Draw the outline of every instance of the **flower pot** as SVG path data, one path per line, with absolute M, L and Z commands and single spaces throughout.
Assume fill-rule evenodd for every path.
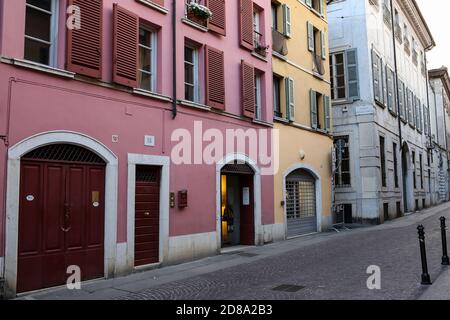
M 188 10 L 187 15 L 187 19 L 195 23 L 204 27 L 207 27 L 207 19 L 203 18 L 204 17 L 199 17 L 198 15 L 193 12 Z

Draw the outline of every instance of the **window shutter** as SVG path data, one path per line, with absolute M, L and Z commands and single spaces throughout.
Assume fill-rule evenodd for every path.
M 318 112 L 317 109 L 316 92 L 312 90 L 310 90 L 310 100 L 311 118 L 311 126 L 313 129 L 317 129 L 318 128 L 317 117 Z
M 324 117 L 325 131 L 330 132 L 332 131 L 331 124 L 331 112 L 330 97 L 326 96 L 324 96 Z
M 388 109 L 391 113 L 392 112 L 394 111 L 393 107 L 393 91 L 392 89 L 393 81 L 391 72 L 388 66 L 386 64 L 385 69 L 386 74 L 387 96 L 387 101 Z
M 291 78 L 287 78 L 285 79 L 286 97 L 286 103 L 287 117 L 289 121 L 294 122 L 295 120 L 295 91 L 294 80 Z
M 347 75 L 346 80 L 347 78 L 348 98 L 354 101 L 360 99 L 359 79 L 358 72 L 358 65 L 357 48 L 351 49 L 346 51 L 346 63 Z
M 256 104 L 255 89 L 255 71 L 253 66 L 247 63 L 242 60 L 241 65 L 241 69 L 242 101 L 242 105 L 243 115 L 250 118 L 255 118 L 255 108 Z
M 103 0 L 69 0 L 68 5 L 75 5 L 79 7 L 82 13 L 89 13 L 82 15 L 82 24 L 81 29 L 75 30 L 68 29 L 67 40 L 67 70 L 87 76 L 97 78 L 101 78 L 102 72 L 102 42 L 103 20 Z
M 158 5 L 163 7 L 164 5 L 164 0 L 151 0 L 151 2 L 153 2 L 157 4 Z
M 320 8 L 320 14 L 323 15 L 324 15 L 325 7 L 324 0 L 320 0 L 320 4 L 319 2 Z
M 399 108 L 399 113 L 401 118 L 403 119 L 404 115 L 404 97 L 403 93 L 404 87 L 403 82 L 399 80 L 398 94 Z
M 247 49 L 252 50 L 254 49 L 254 44 L 253 42 L 254 38 L 253 31 L 254 33 L 253 26 L 253 0 L 240 0 L 240 41 L 242 46 Z
M 382 96 L 384 108 L 388 106 L 388 99 L 387 80 L 386 66 L 384 63 L 382 59 L 379 60 L 381 60 L 380 64 L 381 74 L 382 90 L 383 98 Z
M 313 25 L 309 22 L 307 22 L 307 34 L 308 40 L 307 38 L 308 44 L 308 50 L 312 52 L 314 52 L 314 34 Z
M 379 73 L 380 75 L 379 66 L 379 60 L 377 55 L 375 51 L 372 48 L 372 73 L 373 81 L 374 93 L 374 97 L 375 101 L 381 102 L 380 88 L 380 84 Z
M 326 48 L 325 33 L 322 31 L 320 31 L 321 50 L 321 54 L 322 60 L 325 60 L 326 58 Z
M 312 7 L 312 0 L 305 0 L 305 2 L 307 6 Z
M 224 53 L 211 47 L 207 46 L 205 47 L 206 55 L 205 53 L 206 61 L 205 65 L 206 67 L 206 104 L 213 108 L 224 110 L 225 108 L 225 87 L 224 64 Z
M 113 8 L 114 19 L 113 21 L 114 25 L 113 38 L 114 36 L 113 47 L 113 81 L 118 84 L 134 88 L 138 87 L 138 77 L 139 49 L 138 45 L 139 39 L 139 17 L 135 14 L 123 8 L 116 4 L 115 3 Z
M 283 31 L 284 35 L 290 37 L 292 34 L 291 15 L 291 11 L 290 7 L 286 4 L 284 4 L 282 5 L 283 11 Z
M 214 32 L 224 36 L 226 35 L 226 13 L 225 0 L 206 0 L 205 5 L 211 10 L 212 14 L 211 18 L 208 21 L 208 29 Z

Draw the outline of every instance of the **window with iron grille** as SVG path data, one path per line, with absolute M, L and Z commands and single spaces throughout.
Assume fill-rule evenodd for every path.
M 349 136 L 345 136 L 346 137 L 336 137 L 334 141 L 334 145 L 337 153 L 336 157 L 336 161 L 335 168 L 336 166 L 335 179 L 335 187 L 351 187 L 350 157 Z
M 315 184 L 314 180 L 293 179 L 286 182 L 287 203 L 286 204 L 287 219 L 291 220 L 296 219 L 303 219 L 313 217 L 315 217 L 316 213 L 316 207 Z

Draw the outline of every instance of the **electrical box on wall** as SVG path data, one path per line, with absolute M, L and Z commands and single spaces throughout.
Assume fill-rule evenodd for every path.
M 188 207 L 188 191 L 186 190 L 182 190 L 178 192 L 178 207 L 181 209 Z

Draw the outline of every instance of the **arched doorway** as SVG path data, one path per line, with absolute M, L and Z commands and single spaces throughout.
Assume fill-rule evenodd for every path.
M 255 225 L 254 202 L 254 184 L 253 182 L 255 173 L 249 165 L 239 163 L 235 161 L 224 166 L 221 171 L 221 248 L 226 247 L 240 245 L 255 245 Z
M 285 192 L 286 198 L 285 203 L 287 235 L 288 238 L 318 232 L 318 204 L 317 183 L 316 179 L 308 170 L 302 169 L 296 169 L 288 174 L 285 179 Z
M 414 201 L 414 183 L 413 178 L 414 170 L 412 164 L 411 156 L 409 147 L 407 143 L 405 142 L 402 147 L 402 168 L 403 178 L 404 212 L 410 212 L 414 211 L 415 206 Z
M 25 154 L 21 159 L 20 193 L 19 200 L 19 239 L 18 243 L 17 292 L 24 292 L 66 284 L 67 268 L 71 266 L 79 267 L 81 272 L 81 281 L 104 277 L 104 219 L 105 197 L 105 172 L 106 164 L 103 159 L 91 151 L 79 146 L 68 144 L 55 144 L 41 147 Z
M 21 198 L 21 191 L 20 187 L 22 174 L 22 161 L 26 155 L 45 146 L 58 144 L 63 145 L 67 144 L 81 147 L 101 158 L 104 162 L 105 171 L 103 183 L 104 189 L 104 227 L 102 243 L 104 250 L 103 269 L 102 276 L 109 277 L 113 275 L 115 270 L 118 266 L 116 258 L 117 238 L 117 202 L 118 160 L 115 154 L 102 143 L 84 134 L 70 131 L 48 131 L 31 136 L 10 147 L 8 153 L 6 191 L 6 219 L 5 256 L 5 292 L 7 297 L 13 297 L 17 294 L 19 243 L 19 217 Z

